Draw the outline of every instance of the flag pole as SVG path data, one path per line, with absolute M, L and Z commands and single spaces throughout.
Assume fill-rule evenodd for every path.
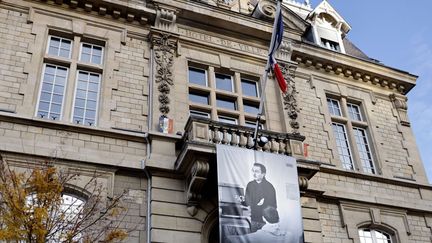
M 258 131 L 261 120 L 265 98 L 266 94 L 265 89 L 266 91 L 266 85 L 268 77 L 268 74 L 270 70 L 270 56 L 268 56 L 267 57 L 267 61 L 263 77 L 262 85 L 261 90 L 261 95 L 259 107 L 257 116 L 255 129 L 254 134 L 254 138 L 255 148 L 257 144 L 257 141 Z M 268 53 L 270 55 L 272 50 L 274 47 L 274 39 L 274 35 L 275 35 L 278 18 L 279 16 L 276 14 L 281 14 L 280 6 L 281 0 L 276 0 L 277 2 L 277 7 L 275 13 L 275 19 L 274 21 L 271 42 Z

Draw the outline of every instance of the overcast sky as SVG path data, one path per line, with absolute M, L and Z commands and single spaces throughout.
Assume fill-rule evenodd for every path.
M 408 93 L 408 110 L 412 128 L 416 137 L 419 150 L 430 181 L 432 183 L 432 21 L 430 17 L 430 12 L 432 8 L 432 0 L 426 0 L 420 1 L 406 0 L 327 0 L 350 25 L 352 29 L 348 34 L 348 38 L 357 46 L 370 57 L 379 60 L 385 65 L 403 70 L 419 76 L 416 87 Z M 311 0 L 312 7 L 316 7 L 322 0 Z

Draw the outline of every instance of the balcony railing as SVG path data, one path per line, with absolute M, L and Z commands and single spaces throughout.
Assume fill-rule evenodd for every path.
M 219 122 L 204 118 L 194 117 L 190 117 L 185 127 L 185 132 L 181 141 L 181 145 L 191 144 L 215 146 L 217 144 L 225 144 L 227 145 L 268 152 L 293 156 L 303 156 L 303 143 L 305 137 L 299 134 L 280 133 L 264 130 L 258 130 L 258 141 L 263 137 L 268 139 L 268 143 L 255 143 L 253 138 L 254 136 L 254 128 L 230 124 Z

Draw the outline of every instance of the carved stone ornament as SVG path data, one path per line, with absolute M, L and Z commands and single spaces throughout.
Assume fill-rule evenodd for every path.
M 260 0 L 258 1 L 254 1 L 253 4 L 251 0 L 251 4 L 255 6 L 252 16 L 253 17 L 261 19 L 267 19 L 269 20 L 274 19 L 276 10 L 276 2 L 274 1 L 264 0 Z
M 159 7 L 157 10 L 156 14 L 155 27 L 161 30 L 166 31 L 173 32 L 177 32 L 178 28 L 177 30 L 176 17 L 177 11 L 173 9 L 163 8 Z
M 187 198 L 187 210 L 190 215 L 193 216 L 197 213 L 197 206 L 202 197 L 201 194 L 203 188 L 205 184 L 210 167 L 208 162 L 204 160 L 196 160 L 190 172 L 188 183 Z
M 410 126 L 410 122 L 409 121 L 407 111 L 408 108 L 407 103 L 407 98 L 404 96 L 401 97 L 401 96 L 394 94 L 392 94 L 389 96 L 391 101 L 392 101 L 394 106 L 397 111 L 401 125 L 408 126 Z
M 170 101 L 169 95 L 170 91 L 172 85 L 174 85 L 173 80 L 173 65 L 174 57 L 176 53 L 177 45 L 177 39 L 170 34 L 166 33 L 162 33 L 160 34 L 152 35 L 152 41 L 154 52 L 155 63 L 156 63 L 155 81 L 158 85 L 157 88 L 160 93 L 158 99 L 160 104 L 159 107 L 160 112 L 165 115 L 169 113 L 170 109 L 169 107 Z
M 284 109 L 287 110 L 288 116 L 290 119 L 290 125 L 293 130 L 292 133 L 299 133 L 298 130 L 300 126 L 299 122 L 297 121 L 298 115 L 299 110 L 297 100 L 297 93 L 295 83 L 295 72 L 297 65 L 290 63 L 285 63 L 281 62 L 280 64 L 281 70 L 287 83 L 288 88 L 286 93 L 283 95 L 284 105 Z
M 305 191 L 308 187 L 308 178 L 307 178 L 303 176 L 299 176 L 298 179 L 299 187 L 300 191 Z

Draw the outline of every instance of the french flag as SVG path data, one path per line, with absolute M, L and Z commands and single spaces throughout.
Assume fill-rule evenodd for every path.
M 277 80 L 280 88 L 283 93 L 287 93 L 287 84 L 285 80 L 277 62 L 274 56 L 276 52 L 279 48 L 282 42 L 284 25 L 283 27 L 283 20 L 282 16 L 281 11 L 280 1 L 278 0 L 277 3 L 277 8 L 275 14 L 275 18 L 272 35 L 269 51 L 268 57 L 269 59 L 269 63 L 273 73 Z

